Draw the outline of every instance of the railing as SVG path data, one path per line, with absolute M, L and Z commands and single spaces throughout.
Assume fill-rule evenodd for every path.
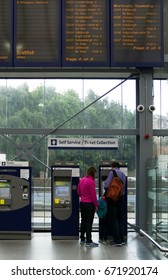
M 156 246 L 161 252 L 164 252 L 166 257 L 168 257 L 168 248 L 166 247 L 161 246 L 159 243 L 158 243 L 150 236 L 144 231 L 141 229 L 139 230 L 140 234 L 145 235 L 143 236 L 147 237 L 148 240 L 152 242 L 152 244 Z
M 168 257 L 168 248 L 163 246 L 162 246 L 157 242 L 148 234 L 143 230 L 138 227 L 138 226 L 134 224 L 128 223 L 128 226 L 134 230 L 136 232 L 144 236 L 156 247 L 158 247 L 156 248 L 160 250 L 159 251 L 163 252 L 165 257 Z

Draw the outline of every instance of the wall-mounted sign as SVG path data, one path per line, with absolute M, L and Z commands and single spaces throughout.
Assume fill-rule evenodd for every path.
M 118 149 L 118 139 L 112 138 L 52 138 L 48 140 L 48 148 L 51 149 Z
M 0 164 L 0 166 L 29 166 L 29 162 L 27 161 L 1 161 Z

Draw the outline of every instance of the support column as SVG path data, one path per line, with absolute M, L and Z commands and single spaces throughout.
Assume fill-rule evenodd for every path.
M 153 155 L 153 112 L 149 111 L 149 106 L 153 104 L 153 97 L 152 93 L 153 85 L 153 68 L 139 69 L 140 73 L 139 79 L 137 81 L 137 106 L 143 104 L 141 113 L 137 110 L 136 116 L 137 126 L 139 130 L 139 134 L 136 138 L 136 175 L 137 181 L 136 179 L 137 184 L 136 195 L 136 223 L 143 231 L 147 230 L 147 216 L 148 218 L 147 211 L 148 196 L 147 187 L 147 169 L 146 171 L 147 162 Z M 143 109 L 144 105 L 144 111 Z

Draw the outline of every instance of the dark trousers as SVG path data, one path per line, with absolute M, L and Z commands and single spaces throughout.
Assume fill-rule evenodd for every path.
M 99 218 L 99 239 L 104 240 L 106 241 L 108 237 L 108 216 L 106 215 L 105 217 L 101 218 Z
M 93 203 L 82 202 L 80 203 L 81 215 L 81 236 L 80 234 L 81 241 L 85 241 L 88 243 L 92 242 L 92 228 L 94 216 L 95 211 L 95 207 Z M 86 238 L 85 236 L 86 233 Z
M 118 202 L 108 201 L 107 202 L 107 206 L 109 218 L 109 221 L 110 225 L 109 225 L 112 230 L 112 234 L 113 236 L 114 242 L 118 244 L 124 241 L 123 226 L 123 219 L 124 215 L 123 210 L 123 198 L 122 196 Z

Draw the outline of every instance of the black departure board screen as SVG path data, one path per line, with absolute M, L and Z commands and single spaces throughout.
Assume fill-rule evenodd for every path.
M 67 68 L 101 68 L 103 69 L 117 67 L 162 67 L 164 64 L 163 21 L 163 0 L 0 0 L 0 67 L 12 67 L 16 69 L 20 67 L 28 68 L 31 67 L 46 68 L 54 67 L 66 69 Z
M 15 0 L 14 2 L 15 16 L 14 20 L 15 24 L 15 31 L 14 29 L 15 37 L 15 57 L 14 64 L 19 67 L 26 66 L 39 67 L 56 66 L 60 66 L 61 57 L 60 53 L 61 53 L 61 0 L 47 0 L 43 1 L 23 0 Z
M 63 0 L 62 17 L 63 20 L 62 23 L 63 28 L 62 31 L 63 42 L 62 47 L 62 66 L 82 66 L 80 67 L 89 66 L 109 66 L 110 61 L 109 60 L 109 0 L 68 0 Z
M 13 22 L 13 4 L 11 0 L 1 0 L 0 3 L 0 67 L 6 66 L 5 67 L 13 66 L 12 65 L 12 61 L 13 43 L 12 39 L 13 37 L 13 28 L 12 30 Z
M 111 3 L 111 11 L 112 9 L 111 18 L 111 36 L 112 40 L 111 45 L 111 65 L 116 66 L 139 66 L 146 67 L 162 66 L 164 61 L 163 40 L 163 21 L 162 23 L 163 15 L 162 13 L 163 9 L 163 1 L 159 0 L 136 0 L 132 1 L 118 0 L 112 0 Z

